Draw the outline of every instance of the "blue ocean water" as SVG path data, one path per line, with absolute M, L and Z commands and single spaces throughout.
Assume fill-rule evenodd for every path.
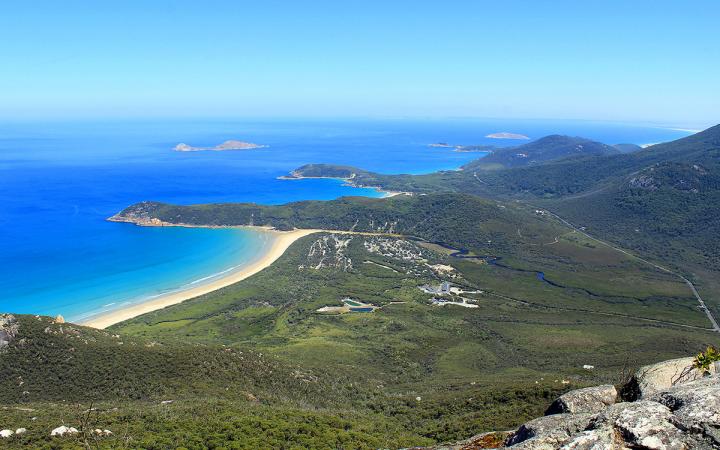
M 248 230 L 149 228 L 106 222 L 106 218 L 132 203 L 148 199 L 183 204 L 233 201 L 275 204 L 308 199 L 331 199 L 346 195 L 380 196 L 375 190 L 350 188 L 335 180 L 282 181 L 276 178 L 303 164 L 315 162 L 347 164 L 385 173 L 419 173 L 455 168 L 483 154 L 454 152 L 447 148 L 428 148 L 429 143 L 516 145 L 524 141 L 485 139 L 486 134 L 503 131 L 522 133 L 534 139 L 552 133 L 578 135 L 610 143 L 652 143 L 680 138 L 689 132 L 654 127 L 582 122 L 479 120 L 275 120 L 269 121 L 213 120 L 25 122 L 0 123 L 0 311 L 60 315 L 72 320 L 190 286 L 257 258 L 267 243 L 263 234 Z M 171 150 L 179 141 L 197 146 L 213 146 L 230 138 L 266 144 L 268 148 L 245 151 L 179 153 Z

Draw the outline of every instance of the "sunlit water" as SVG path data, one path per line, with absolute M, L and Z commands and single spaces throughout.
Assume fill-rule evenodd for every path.
M 516 145 L 524 142 L 487 139 L 486 134 L 502 131 L 521 133 L 536 138 L 553 133 L 579 135 L 609 143 L 647 143 L 671 140 L 689 134 L 678 130 L 578 122 L 520 121 L 408 121 L 404 120 L 348 121 L 199 121 L 0 123 L 0 311 L 61 315 L 73 320 L 211 280 L 216 276 L 253 261 L 266 247 L 266 235 L 248 230 L 168 228 L 147 228 L 108 222 L 104 219 L 136 201 L 155 200 L 181 204 L 234 201 L 276 204 L 305 199 L 330 199 L 345 195 L 380 196 L 374 189 L 353 189 L 336 180 L 281 181 L 276 178 L 303 164 L 317 162 L 346 164 L 386 173 L 420 173 L 455 168 L 482 155 L 426 146 L 430 143 Z M 260 150 L 180 153 L 171 150 L 179 141 L 198 146 L 212 146 L 232 138 L 270 145 Z

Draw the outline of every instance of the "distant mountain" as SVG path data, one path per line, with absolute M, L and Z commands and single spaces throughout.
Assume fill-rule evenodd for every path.
M 720 125 L 703 132 L 672 142 L 657 145 L 621 158 L 622 164 L 613 171 L 600 170 L 608 161 L 595 161 L 596 169 L 584 167 L 583 172 L 599 172 L 605 175 L 584 193 L 555 199 L 550 203 L 554 209 L 578 222 L 590 225 L 625 245 L 636 247 L 671 260 L 689 260 L 707 268 L 720 269 L 720 238 L 717 233 L 720 228 Z M 564 172 L 571 173 L 580 167 L 569 165 Z
M 621 151 L 611 146 L 583 138 L 558 135 L 550 135 L 521 146 L 499 149 L 486 157 L 466 165 L 467 168 L 496 169 L 518 167 L 534 165 L 570 157 L 594 155 L 606 155 L 617 154 Z
M 660 144 L 630 153 L 622 153 L 616 148 L 586 139 L 563 136 L 549 136 L 522 146 L 503 149 L 465 165 L 461 171 L 446 171 L 423 175 L 385 175 L 345 166 L 311 165 L 305 173 L 348 176 L 352 184 L 378 186 L 388 190 L 423 193 L 444 192 L 459 192 L 497 199 L 521 199 L 555 211 L 576 223 L 588 227 L 605 238 L 673 263 L 690 262 L 695 266 L 720 270 L 720 237 L 716 232 L 720 225 L 720 124 L 702 132 L 674 141 Z
M 620 144 L 616 144 L 612 146 L 620 151 L 620 152 L 625 153 L 631 153 L 633 152 L 642 150 L 643 148 L 642 146 L 635 144 L 626 143 L 622 143 Z
M 720 270 L 720 237 L 716 232 L 720 227 L 720 124 L 697 134 L 630 153 L 589 155 L 585 157 L 567 158 L 501 170 L 481 170 L 489 157 L 467 164 L 463 173 L 426 176 L 422 184 L 440 183 L 443 189 L 462 191 L 486 197 L 523 199 L 546 207 L 610 240 L 658 257 L 672 264 L 690 263 L 697 268 Z M 421 180 L 413 180 L 416 186 Z

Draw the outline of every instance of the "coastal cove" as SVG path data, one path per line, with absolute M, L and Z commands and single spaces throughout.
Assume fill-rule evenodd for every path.
M 192 292 L 247 271 L 272 252 L 267 231 L 248 229 L 156 228 L 106 222 L 107 218 L 128 206 L 147 199 L 177 204 L 248 202 L 271 205 L 304 200 L 328 200 L 344 196 L 387 197 L 373 187 L 353 187 L 344 180 L 307 178 L 293 182 L 279 179 L 304 164 L 325 163 L 351 165 L 385 173 L 422 173 L 455 169 L 483 155 L 427 146 L 432 142 L 445 141 L 466 145 L 518 145 L 514 141 L 489 139 L 484 136 L 500 130 L 511 130 L 536 138 L 552 132 L 587 136 L 606 142 L 659 142 L 688 134 L 677 130 L 587 123 L 527 121 L 341 121 L 325 122 L 178 121 L 128 122 L 89 122 L 27 123 L 0 126 L 0 170 L 3 201 L 0 205 L 0 264 L 7 269 L 0 274 L 4 294 L 0 307 L 20 313 L 63 315 L 67 320 L 84 322 L 121 309 L 169 298 L 186 298 Z M 175 152 L 172 147 L 183 141 L 207 148 L 229 139 L 240 139 L 268 145 L 251 151 Z
M 237 227 L 241 229 L 250 230 L 262 234 L 265 244 L 259 255 L 250 262 L 214 277 L 204 283 L 167 293 L 148 300 L 132 304 L 116 309 L 90 316 L 79 323 L 84 325 L 101 329 L 148 312 L 163 308 L 213 291 L 231 285 L 251 276 L 269 266 L 281 256 L 289 246 L 299 238 L 315 233 L 321 230 L 306 230 L 278 231 L 260 227 Z

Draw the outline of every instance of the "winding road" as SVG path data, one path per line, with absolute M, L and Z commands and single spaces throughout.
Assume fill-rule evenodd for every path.
M 630 257 L 638 260 L 659 270 L 675 276 L 682 280 L 690 289 L 700 305 L 700 309 L 704 311 L 712 325 L 712 330 L 716 332 L 720 333 L 720 327 L 716 319 L 706 305 L 693 283 L 681 274 L 665 267 L 647 260 L 619 247 L 590 235 L 586 232 L 560 216 L 546 209 L 547 213 L 575 231 L 592 240 L 612 249 L 622 253 Z

